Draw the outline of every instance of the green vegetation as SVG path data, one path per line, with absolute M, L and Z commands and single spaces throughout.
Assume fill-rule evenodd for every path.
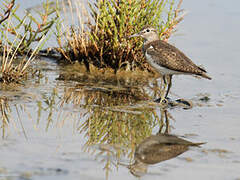
M 134 71 L 139 70 L 148 72 L 152 70 L 145 61 L 141 52 L 141 41 L 134 39 L 129 40 L 128 36 L 138 31 L 144 26 L 148 24 L 156 27 L 159 31 L 159 36 L 166 40 L 169 38 L 176 25 L 182 20 L 183 16 L 179 16 L 180 6 L 182 1 L 176 6 L 174 0 L 155 0 L 151 1 L 141 0 L 125 0 L 121 1 L 109 0 L 105 1 L 101 0 L 96 0 L 87 7 L 77 1 L 69 1 L 52 2 L 48 1 L 37 7 L 31 9 L 27 9 L 23 17 L 17 16 L 18 5 L 15 5 L 15 0 L 6 0 L 2 3 L 1 10 L 2 17 L 0 20 L 0 51 L 2 55 L 1 59 L 0 82 L 18 82 L 27 74 L 26 70 L 30 64 L 31 60 L 25 60 L 31 55 L 31 59 L 42 49 L 43 45 L 50 37 L 52 27 L 56 28 L 55 36 L 59 46 L 56 49 L 67 62 L 73 62 L 77 60 L 84 63 L 89 72 L 91 67 L 103 69 L 112 69 L 115 73 L 119 70 L 128 71 Z M 72 25 L 65 25 L 59 9 L 63 9 L 65 16 L 69 16 L 69 12 L 67 8 L 71 10 L 70 13 L 74 21 Z M 16 64 L 19 65 L 13 65 L 13 61 L 20 55 L 27 55 L 24 59 Z M 76 15 L 79 25 L 75 28 L 76 20 Z
M 179 14 L 181 0 L 177 6 L 173 0 L 154 0 L 150 1 L 142 0 L 95 0 L 89 7 L 90 11 L 83 16 L 82 5 L 78 0 L 68 0 L 68 4 L 64 4 L 65 0 L 57 3 L 47 1 L 40 6 L 27 10 L 26 14 L 22 17 L 17 14 L 18 7 L 13 0 L 4 0 L 5 4 L 1 7 L 0 28 L 0 87 L 5 90 L 0 95 L 0 136 L 6 139 L 13 129 L 18 131 L 18 136 L 23 134 L 27 140 L 27 131 L 31 136 L 34 129 L 38 134 L 43 126 L 45 131 L 60 130 L 64 126 L 68 127 L 72 125 L 74 134 L 85 134 L 84 138 L 80 137 L 79 141 L 85 141 L 84 150 L 93 152 L 103 163 L 107 178 L 112 167 L 120 164 L 120 157 L 125 156 L 131 160 L 134 160 L 134 152 L 137 146 L 143 139 L 159 132 L 168 133 L 172 125 L 167 120 L 172 118 L 164 104 L 152 103 L 152 99 L 156 99 L 161 94 L 157 80 L 153 83 L 151 69 L 145 61 L 141 51 L 142 42 L 137 39 L 127 39 L 128 36 L 138 31 L 147 24 L 157 27 L 161 39 L 168 40 L 175 27 L 183 19 Z M 44 43 L 49 40 L 53 27 L 57 28 L 55 33 L 59 48 L 52 48 L 58 51 L 65 62 L 69 63 L 60 74 L 58 80 L 65 80 L 60 82 L 51 77 L 45 76 L 43 82 L 32 80 L 30 86 L 27 81 L 26 87 L 18 86 L 31 74 L 36 74 L 37 70 L 30 67 L 35 55 L 39 55 Z M 76 22 L 69 26 L 65 24 L 60 13 L 61 8 L 67 17 L 67 8 L 71 10 L 72 17 L 78 17 L 80 26 L 74 26 Z M 21 120 L 28 123 L 26 133 Z M 117 76 L 112 72 L 121 72 L 123 76 Z M 94 147 L 99 147 L 100 153 L 96 154 Z M 84 62 L 85 66 L 79 65 L 74 61 Z M 10 85 L 14 86 L 13 93 L 8 89 Z M 50 64 L 44 71 L 56 70 L 50 68 Z M 38 17 L 33 16 L 32 11 L 36 13 Z M 78 16 L 72 16 L 75 10 Z M 86 69 L 92 73 L 85 73 L 85 67 Z M 29 93 L 35 88 L 37 92 Z M 20 89 L 15 88 L 15 82 Z M 68 81 L 75 81 L 73 84 Z M 20 93 L 15 93 L 18 89 Z M 62 148 L 59 144 L 57 148 Z
M 11 6 L 11 14 L 6 21 L 2 22 L 0 27 L 1 37 L 1 44 L 2 44 L 1 48 L 4 48 L 4 44 L 6 46 L 12 47 L 12 49 L 16 51 L 17 55 L 23 55 L 28 54 L 32 52 L 32 46 L 36 43 L 43 39 L 47 40 L 46 36 L 47 36 L 51 28 L 56 21 L 57 17 L 55 8 L 52 7 L 50 2 L 46 1 L 46 3 L 44 3 L 38 8 L 41 10 L 35 10 L 34 17 L 31 13 L 30 10 L 26 10 L 26 11 L 23 17 L 18 16 L 17 11 L 20 5 L 16 5 L 16 7 Z M 14 4 L 14 0 L 10 4 Z M 3 49 L 0 50 L 3 52 Z M 41 45 L 39 49 L 42 47 Z
M 7 83 L 13 82 L 18 83 L 23 79 L 27 77 L 30 68 L 30 64 L 47 39 L 47 35 L 55 22 L 57 17 L 53 18 L 49 20 L 49 16 L 55 14 L 55 9 L 51 8 L 48 2 L 41 4 L 45 12 L 37 11 L 38 18 L 33 17 L 30 12 L 27 11 L 23 17 L 19 17 L 16 12 L 19 6 L 14 7 L 16 1 L 12 0 L 11 2 L 5 1 L 4 7 L 2 9 L 4 15 L 0 21 L 0 34 L 1 32 L 0 41 L 0 54 L 1 52 L 0 61 L 0 82 Z M 37 71 L 32 70 L 33 73 Z M 31 48 L 35 45 L 34 49 Z M 23 55 L 25 57 L 19 57 Z
M 59 97 L 55 88 L 51 95 L 43 97 L 44 101 L 37 101 L 36 124 L 40 124 L 41 112 L 46 111 L 48 114 L 46 124 L 46 132 L 55 121 L 54 114 L 58 108 L 56 100 L 60 98 L 62 107 L 66 104 L 71 104 L 82 107 L 86 112 L 79 117 L 86 120 L 78 124 L 78 132 L 86 134 L 86 150 L 90 150 L 91 145 L 102 144 L 106 144 L 117 148 L 116 158 L 126 154 L 130 159 L 133 158 L 135 148 L 142 140 L 152 134 L 152 131 L 157 125 L 161 131 L 168 132 L 169 124 L 165 124 L 166 111 L 161 112 L 161 117 L 156 111 L 156 106 L 143 102 L 151 98 L 144 88 L 139 87 L 137 77 L 134 81 L 134 84 L 118 86 L 128 76 L 127 82 L 131 81 L 128 73 L 139 75 L 140 71 L 142 77 L 147 77 L 148 72 L 152 70 L 145 61 L 141 51 L 142 42 L 137 39 L 127 39 L 130 35 L 141 30 L 143 26 L 148 24 L 156 27 L 159 31 L 159 36 L 167 41 L 177 24 L 182 20 L 182 16 L 178 15 L 181 3 L 181 0 L 177 6 L 173 0 L 155 0 L 151 1 L 141 0 L 105 0 L 96 0 L 87 7 L 84 6 L 77 1 L 71 1 L 51 2 L 47 1 L 40 6 L 32 9 L 28 9 L 22 18 L 17 13 L 19 5 L 15 5 L 15 0 L 5 0 L 1 8 L 3 16 L 0 20 L 0 83 L 21 83 L 31 72 L 35 74 L 36 70 L 31 70 L 31 63 L 35 57 L 42 48 L 44 43 L 48 41 L 54 26 L 56 29 L 55 35 L 59 47 L 55 48 L 61 55 L 65 62 L 70 63 L 77 61 L 84 63 L 87 70 L 94 74 L 86 79 L 86 75 L 77 76 L 76 79 L 84 82 L 84 86 L 79 85 L 74 88 L 65 89 L 64 97 Z M 11 121 L 11 109 L 8 103 L 8 99 L 0 96 L 0 126 L 2 137 L 5 137 L 7 129 Z M 70 14 L 74 17 L 78 17 L 78 27 L 75 26 L 76 22 L 69 25 L 65 24 L 60 12 L 63 8 L 63 15 L 68 16 L 66 8 L 71 10 Z M 125 73 L 123 77 L 112 78 L 112 76 L 104 72 L 109 69 L 111 73 L 121 71 Z M 105 80 L 106 77 L 112 81 L 106 86 L 96 87 L 96 83 Z M 106 162 L 104 167 L 107 175 L 113 164 L 109 158 Z M 86 90 L 85 85 L 90 82 L 88 78 L 92 78 L 93 90 Z M 16 105 L 16 111 L 21 124 L 20 116 Z M 69 79 L 62 75 L 58 79 Z M 158 89 L 154 89 L 154 96 L 158 93 Z M 107 156 L 110 157 L 112 153 L 107 152 Z M 25 137 L 27 137 L 24 130 L 23 125 L 22 127 Z M 140 83 L 144 81 L 148 82 L 148 77 Z M 77 16 L 73 16 L 75 10 Z M 70 74 L 70 78 L 75 77 Z M 80 68 L 78 72 L 83 70 Z
M 61 32 L 60 27 L 57 28 L 58 32 L 58 36 L 57 37 L 59 45 L 58 49 L 67 60 L 71 62 L 76 60 L 83 61 L 86 66 L 87 70 L 89 70 L 89 63 L 99 68 L 110 68 L 115 70 L 115 72 L 120 69 L 131 70 L 141 69 L 142 70 L 149 70 L 149 66 L 145 62 L 141 50 L 141 42 L 136 39 L 129 40 L 128 37 L 132 34 L 141 30 L 144 25 L 151 25 L 157 28 L 162 39 L 167 40 L 176 26 L 183 18 L 183 16 L 179 16 L 181 1 L 175 8 L 175 4 L 174 0 L 169 1 L 167 0 L 155 0 L 151 1 L 141 0 L 105 0 L 107 1 L 100 0 L 96 0 L 92 4 L 89 2 L 90 12 L 84 16 L 80 13 L 84 10 L 80 4 L 67 2 L 69 3 L 62 6 L 70 6 L 70 9 L 77 9 L 74 17 L 78 16 L 80 25 L 76 29 L 72 26 L 63 28 L 65 33 Z M 64 39 L 62 35 L 65 35 L 66 43 L 63 43 Z

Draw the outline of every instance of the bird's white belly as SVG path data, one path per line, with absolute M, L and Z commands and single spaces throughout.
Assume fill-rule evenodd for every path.
M 147 61 L 151 66 L 152 67 L 161 74 L 163 75 L 172 74 L 184 74 L 183 72 L 175 71 L 164 67 L 159 65 L 156 63 L 154 61 L 151 57 L 151 56 L 146 53 L 145 54 Z

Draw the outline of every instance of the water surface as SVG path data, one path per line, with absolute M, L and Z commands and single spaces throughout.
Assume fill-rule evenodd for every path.
M 179 31 L 169 41 L 187 54 L 196 64 L 201 64 L 206 68 L 213 80 L 197 79 L 190 76 L 174 76 L 170 97 L 174 99 L 182 98 L 190 100 L 193 104 L 193 108 L 186 110 L 181 107 L 169 108 L 166 113 L 157 103 L 151 103 L 154 98 L 153 79 L 143 80 L 127 78 L 118 79 L 102 77 L 81 75 L 80 81 L 68 81 L 58 80 L 60 74 L 65 73 L 73 67 L 63 67 L 56 64 L 53 60 L 42 58 L 36 61 L 34 65 L 41 70 L 43 76 L 30 79 L 23 85 L 17 87 L 1 87 L 0 96 L 8 98 L 9 109 L 5 110 L 10 114 L 9 126 L 5 128 L 4 139 L 0 139 L 0 179 L 92 179 L 135 179 L 126 166 L 134 162 L 134 150 L 144 139 L 159 131 L 163 132 L 168 131 L 172 134 L 183 136 L 188 140 L 194 142 L 208 142 L 200 147 L 191 147 L 190 150 L 173 159 L 148 166 L 148 171 L 141 179 L 215 179 L 239 179 L 240 157 L 240 133 L 239 129 L 240 85 L 239 62 L 240 49 L 239 45 L 240 12 L 239 8 L 240 2 L 236 0 L 230 2 L 221 0 L 206 1 L 194 1 L 185 0 L 182 7 L 189 12 L 179 27 Z M 27 8 L 39 4 L 27 1 L 21 1 L 22 8 Z M 168 116 L 169 124 L 165 122 L 165 112 Z M 199 100 L 205 97 L 210 97 L 208 101 Z

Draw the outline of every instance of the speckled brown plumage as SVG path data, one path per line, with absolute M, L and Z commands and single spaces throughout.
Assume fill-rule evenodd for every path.
M 171 70 L 192 74 L 199 75 L 205 78 L 210 79 L 212 79 L 210 77 L 206 75 L 206 71 L 203 69 L 194 64 L 187 56 L 175 47 L 168 43 L 161 40 L 155 40 L 157 41 L 150 42 L 144 45 L 143 49 L 144 53 L 151 55 L 151 57 L 155 62 L 157 64 L 160 66 L 167 68 Z
M 172 85 L 172 75 L 177 74 L 182 74 L 197 75 L 208 79 L 212 79 L 206 73 L 206 71 L 202 68 L 196 65 L 183 53 L 178 49 L 172 45 L 159 39 L 159 35 L 155 29 L 149 26 L 145 26 L 140 32 L 135 34 L 129 37 L 142 37 L 144 40 L 143 48 L 143 52 L 145 56 L 147 61 L 150 65 L 152 67 L 159 73 L 162 74 L 164 83 L 167 87 L 166 93 L 161 95 L 160 102 L 162 102 L 168 95 L 170 89 Z M 169 77 L 168 83 L 167 81 L 167 77 Z M 165 87 L 164 90 L 166 89 Z

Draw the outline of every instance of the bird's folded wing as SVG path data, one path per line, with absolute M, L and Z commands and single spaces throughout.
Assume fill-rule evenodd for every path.
M 192 73 L 196 74 L 204 72 L 179 50 L 173 46 L 165 42 L 161 41 L 157 41 L 157 42 L 152 44 L 149 48 L 146 49 L 146 53 L 151 56 L 152 60 L 154 60 L 155 63 L 161 66 L 172 70 L 177 71 L 188 73 Z

